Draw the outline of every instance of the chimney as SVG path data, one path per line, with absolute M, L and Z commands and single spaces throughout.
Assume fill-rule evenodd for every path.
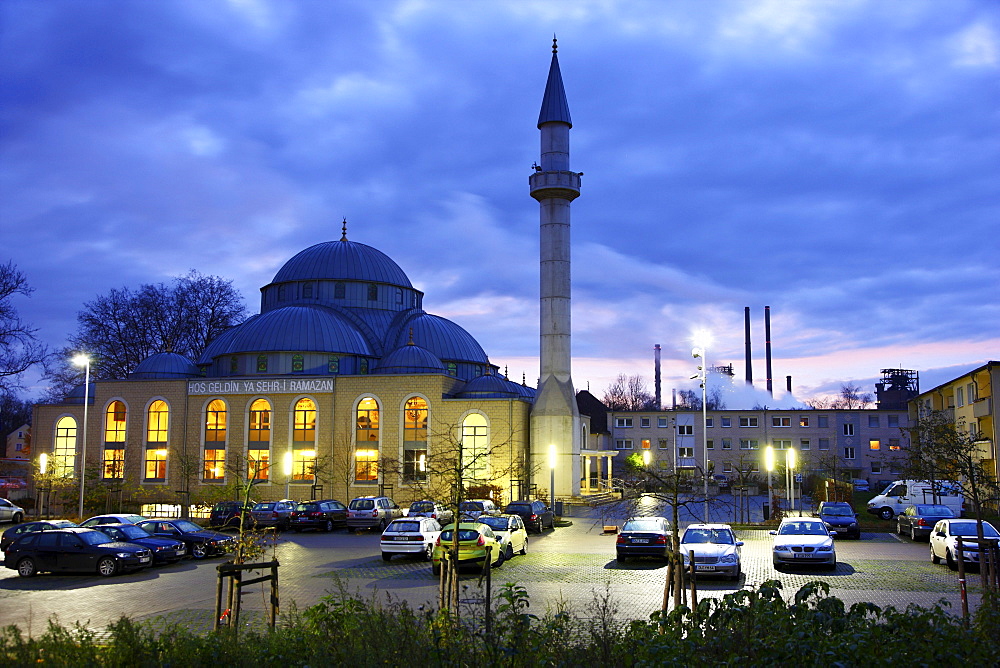
M 654 351 L 655 366 L 654 375 L 655 397 L 655 405 L 657 411 L 661 410 L 661 349 L 660 344 L 654 344 Z
M 765 305 L 765 335 L 766 341 L 765 346 L 766 368 L 766 388 L 768 393 L 773 396 L 772 377 L 771 335 L 770 324 L 770 307 Z
M 786 376 L 786 389 L 789 394 L 793 393 L 792 392 L 792 377 L 793 376 L 790 375 Z
M 748 305 L 745 309 L 745 348 L 746 384 L 751 386 L 753 383 L 752 373 L 751 340 L 751 332 L 750 309 Z

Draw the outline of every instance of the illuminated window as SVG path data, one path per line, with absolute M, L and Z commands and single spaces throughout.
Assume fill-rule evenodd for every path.
M 900 443 L 899 439 L 891 438 L 888 441 L 888 446 L 890 451 L 900 451 Z
M 462 466 L 465 476 L 469 480 L 480 480 L 484 481 L 489 479 L 489 473 L 488 428 L 486 419 L 482 414 L 472 413 L 465 418 L 462 428 Z
M 300 398 L 295 405 L 293 415 L 293 443 L 292 480 L 309 480 L 313 478 L 313 469 L 316 457 L 316 424 L 317 412 L 315 402 L 309 398 Z
M 152 401 L 147 410 L 147 432 L 145 448 L 144 471 L 143 478 L 147 481 L 161 481 L 166 479 L 166 447 L 169 417 L 169 408 L 165 401 L 161 400 Z
M 204 437 L 203 479 L 207 481 L 221 480 L 225 479 L 225 451 L 227 439 L 227 408 L 225 402 L 220 399 L 215 399 L 207 404 Z
M 880 445 L 880 440 L 870 440 L 869 443 L 870 450 L 880 450 L 881 444 Z
M 799 419 L 799 426 L 802 427 L 808 427 L 809 425 L 809 417 L 807 416 L 800 416 Z
M 106 410 L 105 416 L 104 445 L 102 464 L 102 478 L 107 479 L 119 479 L 124 477 L 124 445 L 126 437 L 126 429 L 127 411 L 124 403 L 116 400 L 111 403 Z
M 105 428 L 105 435 L 104 439 L 105 443 L 124 443 L 126 431 L 126 408 L 123 402 L 119 401 L 113 401 L 108 407 L 106 411 Z
M 375 482 L 378 478 L 378 450 L 364 449 L 358 448 L 355 453 L 355 481 L 360 482 Z
M 105 447 L 103 452 L 102 475 L 103 479 L 120 479 L 124 477 L 124 449 L 118 448 L 111 448 Z
M 50 472 L 56 477 L 75 477 L 75 469 L 77 442 L 77 422 L 73 417 L 63 416 L 56 423 L 56 430 L 52 460 L 50 464 Z
M 422 397 L 412 397 L 404 404 L 403 437 L 404 456 L 403 469 L 404 479 L 408 481 L 425 481 L 427 477 L 426 467 L 427 443 L 428 405 Z
M 167 450 L 164 448 L 147 448 L 145 452 L 144 473 L 144 480 L 149 481 L 164 481 L 166 477 L 166 468 Z
M 248 464 L 247 475 L 248 479 L 261 480 L 267 480 L 269 476 L 271 429 L 271 404 L 265 399 L 256 399 L 251 405 L 249 414 L 248 437 Z
M 314 449 L 296 448 L 293 451 L 292 468 L 292 479 L 297 481 L 314 480 L 314 470 L 316 458 L 316 452 Z
M 642 439 L 641 442 L 641 448 L 644 449 L 650 449 L 651 446 L 650 439 Z
M 378 447 L 379 433 L 379 408 L 377 403 L 372 397 L 366 397 L 359 402 L 356 414 L 356 440 L 360 448 L 362 443 L 374 443 L 376 448 Z

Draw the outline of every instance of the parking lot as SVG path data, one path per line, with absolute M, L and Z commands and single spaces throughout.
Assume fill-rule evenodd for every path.
M 110 578 L 93 575 L 44 575 L 20 579 L 14 570 L 0 568 L 0 625 L 15 624 L 35 634 L 43 630 L 50 616 L 65 624 L 78 623 L 98 630 L 123 614 L 158 625 L 178 623 L 194 628 L 211 628 L 214 611 L 218 558 L 195 562 L 191 560 Z M 837 539 L 838 566 L 834 572 L 788 569 L 778 572 L 771 566 L 771 537 L 762 528 L 736 532 L 744 544 L 742 555 L 744 576 L 737 582 L 700 578 L 699 597 L 718 597 L 742 587 L 754 587 L 767 580 L 780 580 L 788 597 L 808 581 L 822 580 L 830 584 L 831 593 L 850 603 L 864 601 L 903 608 L 912 603 L 928 606 L 943 598 L 959 611 L 957 575 L 944 566 L 930 564 L 927 542 L 912 543 L 889 533 L 862 533 L 862 540 Z M 615 560 L 615 535 L 602 533 L 602 520 L 576 516 L 556 530 L 530 536 L 528 554 L 516 556 L 493 571 L 494 587 L 509 581 L 526 587 L 535 615 L 560 602 L 584 617 L 596 594 L 611 594 L 622 617 L 645 618 L 660 606 L 666 569 L 661 561 L 640 559 L 621 564 Z M 350 533 L 340 530 L 330 533 L 286 533 L 279 536 L 266 558 L 278 558 L 282 612 L 306 607 L 339 588 L 368 597 L 392 596 L 417 606 L 435 603 L 437 583 L 427 562 L 398 556 L 385 563 L 380 556 L 379 535 L 374 532 Z M 260 618 L 267 599 L 263 588 L 253 588 L 242 597 L 248 623 Z M 476 573 L 463 574 L 463 598 L 474 601 L 481 597 Z M 971 604 L 977 603 L 978 576 L 969 577 Z

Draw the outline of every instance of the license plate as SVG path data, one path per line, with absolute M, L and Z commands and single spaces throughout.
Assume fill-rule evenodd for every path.
M 140 557 L 139 559 L 140 563 L 150 561 L 150 557 L 146 556 L 148 557 Z
M 632 542 L 636 544 L 647 544 L 649 543 L 649 539 L 633 539 Z
M 696 570 L 703 571 L 715 571 L 716 567 L 713 565 L 697 565 L 696 563 Z
M 409 539 L 408 537 L 404 536 L 397 536 L 392 538 L 394 539 L 392 540 L 399 541 L 408 541 Z
M 794 556 L 796 558 L 803 558 L 807 559 L 810 558 L 814 558 L 812 557 L 816 556 L 810 553 L 795 553 Z

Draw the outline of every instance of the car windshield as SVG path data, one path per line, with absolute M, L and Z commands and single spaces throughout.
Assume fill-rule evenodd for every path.
M 480 502 L 474 502 L 469 501 L 463 502 L 460 506 L 460 510 L 473 511 L 483 511 L 483 504 Z
M 854 516 L 854 512 L 851 508 L 844 506 L 825 506 L 820 514 L 839 517 Z
M 319 510 L 319 506 L 316 504 L 299 503 L 296 507 L 296 512 L 306 512 Z
M 823 524 L 819 522 L 790 522 L 782 525 L 779 530 L 779 535 L 827 535 L 827 532 Z
M 647 520 L 639 519 L 637 520 L 628 520 L 623 526 L 622 531 L 654 531 L 658 532 L 663 530 L 663 526 L 659 520 Z
M 387 527 L 386 532 L 420 532 L 420 523 L 413 521 L 394 521 Z
M 83 532 L 77 534 L 87 545 L 100 545 L 109 543 L 114 541 L 110 537 L 98 530 L 93 531 Z
M 950 528 L 950 534 L 954 536 L 977 536 L 976 522 L 963 522 L 961 523 L 951 523 Z M 991 524 L 983 523 L 983 536 L 989 538 L 995 538 L 1000 537 L 996 529 Z
M 255 511 L 261 511 L 272 510 L 275 504 L 273 503 L 259 503 L 252 509 Z
M 682 543 L 707 543 L 732 545 L 735 541 L 731 532 L 724 529 L 688 529 L 683 536 Z
M 374 499 L 355 499 L 350 502 L 350 508 L 353 510 L 370 510 L 374 508 Z
M 183 532 L 194 532 L 203 531 L 203 528 L 196 524 L 192 522 L 184 520 L 174 521 L 173 525 L 177 528 Z
M 422 502 L 415 502 L 410 505 L 410 512 L 430 512 L 434 511 L 434 504 L 431 502 L 424 501 Z
M 127 538 L 132 539 L 150 538 L 150 534 L 137 525 L 124 525 L 120 527 L 116 527 L 117 530 Z
M 480 517 L 480 523 L 485 524 L 495 530 L 504 531 L 508 530 L 508 519 L 501 517 Z
M 953 516 L 951 509 L 946 506 L 940 505 L 919 505 L 915 507 L 918 515 L 925 516 L 936 516 L 949 517 Z
M 513 513 L 526 513 L 531 511 L 531 506 L 528 504 L 509 504 L 506 511 Z
M 458 538 L 460 542 L 465 541 L 478 541 L 480 534 L 479 532 L 473 529 L 459 529 L 458 534 Z M 440 538 L 443 543 L 452 540 L 452 530 L 446 530 L 441 533 Z

